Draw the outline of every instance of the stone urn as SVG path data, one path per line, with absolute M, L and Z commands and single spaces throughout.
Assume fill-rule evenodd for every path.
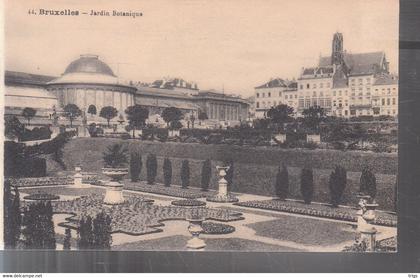
M 207 201 L 218 202 L 237 202 L 238 200 L 237 198 L 228 193 L 228 191 L 227 187 L 228 183 L 226 179 L 225 178 L 230 167 L 228 166 L 216 166 L 216 168 L 219 174 L 220 178 L 218 184 L 218 191 L 217 195 L 211 196 L 207 198 Z
M 192 237 L 187 243 L 187 247 L 189 250 L 198 251 L 203 251 L 206 246 L 204 240 L 200 239 L 199 236 L 203 231 L 202 224 L 205 219 L 202 215 L 198 213 L 198 210 L 195 214 L 193 210 L 191 214 L 191 215 L 186 218 L 186 220 L 190 223 L 188 227 L 188 230 L 192 236 Z
M 124 203 L 123 192 L 122 193 L 123 185 L 120 181 L 122 180 L 124 176 L 128 174 L 128 169 L 126 168 L 102 168 L 102 173 L 112 179 L 110 181 L 106 183 L 106 192 L 103 203 L 110 205 L 120 204 Z

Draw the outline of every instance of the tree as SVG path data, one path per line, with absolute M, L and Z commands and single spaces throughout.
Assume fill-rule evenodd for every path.
M 199 110 L 198 113 L 198 119 L 200 122 L 199 124 L 201 125 L 201 121 L 204 121 L 208 119 L 208 116 L 206 112 Z
M 269 118 L 271 122 L 275 124 L 278 128 L 284 128 L 284 124 L 288 122 L 292 119 L 293 109 L 293 108 L 289 106 L 284 104 L 281 104 L 275 107 L 271 107 L 267 112 L 267 118 Z
M 331 203 L 333 207 L 338 207 L 341 201 L 341 199 L 345 189 L 347 181 L 347 174 L 346 169 L 340 166 L 336 166 L 334 170 L 331 174 L 329 180 L 329 186 L 331 198 Z
M 172 166 L 171 161 L 167 158 L 164 159 L 163 167 L 164 185 L 168 187 L 171 185 L 172 175 Z
M 78 249 L 91 249 L 94 244 L 94 237 L 92 227 L 92 220 L 91 216 L 82 216 L 82 217 L 79 222 L 79 230 Z
M 123 167 L 127 164 L 128 160 L 127 158 L 128 156 L 128 149 L 121 144 L 117 143 L 107 147 L 107 151 L 103 153 L 103 159 L 106 167 L 116 168 Z
M 110 120 L 114 118 L 118 115 L 118 110 L 114 107 L 110 106 L 106 106 L 101 109 L 99 116 L 107 120 L 107 124 L 109 128 L 110 126 Z
M 92 115 L 92 116 L 97 114 L 97 109 L 95 105 L 91 104 L 88 108 L 87 114 L 88 113 Z
M 29 107 L 25 107 L 27 108 L 24 108 L 22 112 L 22 116 L 28 121 L 28 125 L 30 124 L 30 120 L 35 116 L 37 111 L 33 108 Z
M 281 168 L 280 166 L 277 173 L 275 187 L 276 195 L 279 199 L 283 200 L 288 197 L 287 196 L 289 191 L 289 180 L 287 167 L 283 164 Z
M 360 178 L 360 192 L 368 195 L 373 199 L 375 198 L 376 194 L 376 178 L 369 167 L 364 167 Z
M 70 250 L 71 248 L 71 230 L 70 228 L 66 228 L 65 231 L 65 236 L 63 244 L 63 250 Z
M 153 154 L 149 154 L 147 157 L 146 163 L 147 173 L 147 183 L 150 184 L 150 185 L 155 183 L 155 181 L 157 173 L 157 160 L 156 155 Z
M 190 175 L 189 162 L 188 160 L 184 160 L 182 161 L 181 172 L 181 184 L 182 188 L 188 188 L 190 184 Z
M 202 191 L 208 191 L 209 186 L 211 178 L 211 162 L 208 158 L 207 160 L 205 160 L 202 166 L 201 177 L 201 187 Z
M 302 196 L 306 204 L 310 204 L 313 198 L 314 187 L 313 176 L 313 170 L 304 168 L 301 173 L 301 188 L 300 186 Z
M 12 139 L 17 138 L 19 139 L 23 133 L 25 129 L 24 126 L 19 120 L 16 116 L 6 116 L 5 119 L 5 135 L 10 138 Z
M 4 181 L 4 194 L 3 196 L 4 200 L 3 204 L 4 210 L 3 209 L 4 229 L 4 244 L 5 248 L 12 249 L 17 247 L 19 240 L 21 232 L 21 222 L 22 220 L 20 208 L 20 201 L 19 192 L 17 187 L 14 188 L 14 194 L 11 193 L 10 181 Z
M 172 121 L 171 123 L 170 121 L 169 127 L 171 130 L 175 130 L 180 129 L 183 127 L 182 123 L 179 121 Z
M 326 117 L 325 110 L 319 106 L 312 106 L 308 108 L 303 110 L 302 115 L 304 116 L 304 120 L 303 122 L 306 127 L 311 129 L 315 131 L 315 132 L 319 132 L 319 127 L 320 123 L 326 119 Z
M 23 226 L 22 233 L 24 238 L 23 243 L 25 249 L 55 249 L 56 247 L 54 224 L 52 219 L 53 213 L 52 207 L 50 201 L 44 202 L 31 203 L 28 208 L 25 208 L 23 217 L 22 222 Z
M 161 115 L 163 119 L 167 124 L 168 128 L 169 127 L 170 123 L 180 121 L 182 117 L 182 111 L 179 109 L 175 107 L 168 107 L 163 110 L 162 115 Z
M 82 115 L 82 112 L 76 104 L 67 104 L 63 109 L 65 117 L 67 117 L 68 118 L 70 122 L 70 126 L 72 127 L 73 120 Z
M 112 233 L 111 222 L 111 217 L 102 211 L 102 212 L 98 213 L 94 219 L 93 220 L 93 245 L 92 247 L 96 249 L 111 249 L 112 239 L 111 231 Z
M 139 152 L 135 152 L 130 154 L 130 174 L 131 180 L 132 182 L 136 182 L 140 180 L 139 179 L 142 167 L 142 160 L 141 156 Z
M 149 110 L 146 108 L 136 104 L 136 105 L 128 107 L 125 111 L 130 126 L 133 132 L 133 139 L 135 136 L 135 131 L 136 129 L 140 129 L 145 126 L 145 122 L 146 120 L 149 116 Z
M 195 118 L 194 114 L 191 114 L 190 116 L 190 120 L 192 124 L 192 129 L 194 129 L 194 125 L 195 121 L 196 118 Z

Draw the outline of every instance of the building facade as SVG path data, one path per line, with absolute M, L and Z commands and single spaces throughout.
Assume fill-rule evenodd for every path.
M 303 67 L 297 81 L 294 101 L 290 101 L 290 96 L 282 92 L 272 93 L 268 83 L 255 88 L 256 103 L 260 99 L 260 113 L 256 113 L 257 118 L 264 117 L 266 111 L 271 107 L 283 102 L 294 108 L 295 116 L 302 116 L 303 110 L 313 106 L 321 106 L 328 115 L 340 117 L 373 116 L 387 115 L 398 117 L 398 78 L 389 72 L 389 65 L 384 52 L 377 52 L 353 54 L 347 53 L 344 49 L 343 34 L 335 33 L 332 42 L 332 51 L 330 56 L 320 57 L 318 65 L 314 67 Z M 287 100 L 279 96 L 288 96 Z M 285 89 L 284 85 L 279 87 Z
M 67 104 L 76 104 L 82 111 L 88 122 L 105 123 L 105 119 L 99 117 L 100 110 L 106 106 L 115 107 L 118 111 L 119 117 L 114 118 L 111 122 L 125 119 L 125 110 L 130 106 L 138 104 L 149 108 L 150 123 L 162 123 L 160 115 L 165 107 L 177 107 L 184 113 L 184 119 L 189 120 L 192 116 L 197 120 L 199 112 L 205 112 L 209 118 L 208 122 L 217 126 L 222 125 L 234 126 L 247 119 L 249 106 L 247 101 L 239 97 L 214 91 L 199 91 L 197 84 L 177 78 L 157 80 L 150 84 L 136 83 L 131 82 L 127 84 L 119 82 L 118 78 L 107 64 L 100 60 L 97 55 L 81 55 L 79 58 L 69 64 L 62 75 L 58 77 L 39 75 L 17 72 L 5 71 L 5 107 L 6 115 L 11 114 L 19 116 L 25 107 L 30 107 L 36 109 L 37 113 L 33 122 L 51 120 L 51 116 L 55 111 L 59 114 Z M 92 106 L 97 111 L 96 115 L 87 113 Z

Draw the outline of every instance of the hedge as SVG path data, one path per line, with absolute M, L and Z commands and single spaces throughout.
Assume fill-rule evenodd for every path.
M 315 188 L 313 201 L 330 202 L 328 183 L 329 177 L 336 164 L 344 166 L 348 173 L 348 180 L 342 202 L 344 204 L 354 204 L 358 202 L 355 194 L 359 189 L 360 176 L 365 164 L 370 166 L 377 179 L 377 192 L 376 200 L 379 204 L 381 209 L 393 209 L 395 174 L 397 170 L 397 156 L 393 154 L 384 154 L 356 152 L 344 152 L 333 150 L 287 150 L 269 147 L 245 147 L 222 145 L 210 145 L 169 142 L 165 143 L 135 140 L 124 141 L 115 139 L 95 138 L 75 138 L 64 146 L 64 160 L 69 169 L 80 162 L 83 171 L 98 172 L 102 166 L 100 159 L 103 150 L 112 143 L 121 142 L 127 144 L 130 152 L 139 151 L 143 158 L 143 164 L 145 164 L 147 155 L 151 153 L 156 154 L 158 162 L 158 168 L 156 182 L 163 183 L 163 160 L 166 156 L 171 159 L 173 171 L 178 174 L 172 176 L 172 184 L 182 185 L 179 174 L 182 160 L 188 159 L 190 164 L 190 184 L 194 187 L 201 187 L 201 171 L 203 163 L 206 159 L 210 159 L 212 172 L 210 188 L 217 188 L 217 175 L 214 167 L 231 158 L 235 164 L 234 182 L 230 191 L 275 196 L 275 182 L 278 166 L 284 164 L 288 167 L 290 188 L 289 198 L 302 199 L 299 191 L 300 185 L 300 172 L 302 168 L 313 168 Z M 140 180 L 146 180 L 146 171 L 141 171 Z M 52 174 L 55 169 L 51 169 Z

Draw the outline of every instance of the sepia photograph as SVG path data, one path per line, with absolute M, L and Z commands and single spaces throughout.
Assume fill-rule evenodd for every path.
M 297 0 L 225 0 L 90 1 L 8 0 L 4 2 L 4 165 L 2 250 L 58 250 L 168 251 L 396 253 L 397 247 L 399 73 L 398 69 L 399 5 L 398 0 Z

